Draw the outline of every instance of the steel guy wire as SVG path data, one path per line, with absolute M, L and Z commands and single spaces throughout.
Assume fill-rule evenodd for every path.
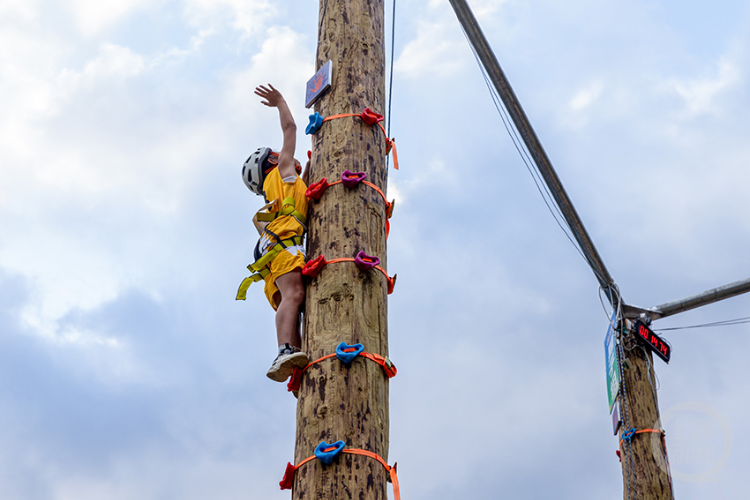
M 692 325 L 688 326 L 674 327 L 655 329 L 653 331 L 670 331 L 686 329 L 706 328 L 710 327 L 729 326 L 750 323 L 750 317 L 746 317 L 744 318 L 739 318 L 731 320 L 725 320 L 702 324 Z
M 462 26 L 462 30 L 467 40 L 479 67 L 496 109 L 501 118 L 503 124 L 523 162 L 530 174 L 545 204 L 558 225 L 601 283 L 606 281 L 587 256 L 580 245 L 572 236 L 573 230 L 568 223 L 554 199 L 542 177 L 535 162 L 527 148 L 519 136 L 515 127 L 510 124 L 510 120 L 499 96 L 494 88 L 480 59 L 466 32 Z

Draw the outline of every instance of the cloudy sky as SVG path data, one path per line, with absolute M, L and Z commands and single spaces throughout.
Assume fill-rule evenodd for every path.
M 299 125 L 307 123 L 303 84 L 314 72 L 318 2 L 257 0 L 3 0 L 0 10 L 0 498 L 13 500 L 286 499 L 277 484 L 294 453 L 295 399 L 264 376 L 275 350 L 273 314 L 258 287 L 244 303 L 233 300 L 256 238 L 249 219 L 262 202 L 247 191 L 240 178 L 241 162 L 259 145 L 281 146 L 275 112 L 259 104 L 253 86 L 270 81 L 285 93 Z M 390 353 L 400 372 L 391 382 L 391 463 L 398 461 L 403 500 L 476 498 L 560 499 L 619 498 L 623 482 L 608 412 L 603 342 L 608 322 L 593 274 L 551 216 L 505 129 L 447 0 L 400 0 L 397 5 L 392 124 L 402 169 L 389 172 L 389 196 L 398 199 L 389 242 L 389 272 L 400 277 L 389 303 Z M 503 67 L 626 302 L 648 308 L 750 276 L 750 191 L 750 8 L 746 2 L 473 0 L 472 5 Z M 745 498 L 747 491 L 750 325 L 663 331 L 673 346 L 672 363 L 654 362 L 678 499 Z M 654 323 L 657 329 L 749 317 L 750 296 L 742 296 Z M 298 154 L 311 144 L 301 126 Z M 713 481 L 694 480 L 708 470 Z

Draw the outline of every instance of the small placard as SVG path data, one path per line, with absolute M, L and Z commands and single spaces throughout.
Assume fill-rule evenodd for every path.
M 613 406 L 612 416 L 613 434 L 617 435 L 620 426 L 622 422 L 621 417 L 620 404 L 618 399 Z
M 305 108 L 309 108 L 331 87 L 332 77 L 332 63 L 329 59 L 307 83 L 306 88 Z

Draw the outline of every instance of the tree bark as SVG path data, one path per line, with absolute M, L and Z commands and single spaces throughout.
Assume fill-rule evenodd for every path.
M 623 371 L 622 386 L 627 397 L 623 397 L 623 390 L 620 390 L 619 399 L 623 422 L 619 434 L 621 441 L 624 433 L 633 428 L 637 431 L 645 429 L 661 430 L 661 424 L 655 385 L 656 381 L 653 366 L 653 355 L 631 335 L 624 337 L 626 367 Z M 672 500 L 673 496 L 666 457 L 665 442 L 659 433 L 646 432 L 633 436 L 628 447 L 628 443 L 623 442 L 620 447 L 623 476 L 623 496 L 625 500 L 636 498 L 640 500 Z
M 342 439 L 348 447 L 375 452 L 387 461 L 389 441 L 388 379 L 379 365 L 359 356 L 348 366 L 334 357 L 315 364 L 304 372 L 299 392 L 295 459 L 297 463 L 310 456 L 322 440 L 329 444 Z M 325 117 L 341 113 L 359 113 L 366 107 L 383 114 L 384 88 L 383 2 L 375 0 L 320 0 L 320 29 L 316 67 L 320 68 L 329 58 L 333 63 L 332 88 L 316 103 L 315 110 Z M 362 272 L 351 261 L 326 265 L 317 277 L 308 282 L 305 308 L 303 347 L 312 361 L 334 352 L 340 342 L 363 344 L 366 352 L 388 356 L 387 325 L 387 279 L 377 270 Z M 308 260 L 324 255 L 327 260 L 355 257 L 360 250 L 379 259 L 386 270 L 386 210 L 382 197 L 371 187 L 360 183 L 351 190 L 340 184 L 328 188 L 319 201 L 311 203 L 308 216 Z M 386 191 L 385 138 L 379 127 L 366 125 L 356 116 L 326 121 L 312 139 L 311 184 L 325 177 L 331 182 L 338 180 L 344 170 L 367 173 L 367 180 Z M 295 475 L 292 499 L 387 499 L 387 473 L 383 466 L 373 458 L 342 453 L 328 467 L 316 459 L 299 468 Z

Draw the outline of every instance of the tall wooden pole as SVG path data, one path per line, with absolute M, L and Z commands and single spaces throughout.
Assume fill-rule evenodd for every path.
M 626 333 L 622 336 L 620 353 L 623 357 L 622 379 L 619 400 L 622 422 L 619 433 L 620 441 L 620 452 L 623 475 L 623 499 L 628 500 L 673 500 L 673 495 L 669 474 L 665 443 L 662 434 L 650 430 L 660 431 L 661 422 L 656 391 L 656 382 L 651 352 L 644 348 L 632 334 L 627 334 L 632 324 L 626 319 Z M 648 431 L 637 433 L 628 439 L 622 440 L 630 429 L 637 431 Z
M 389 433 L 388 380 L 380 366 L 360 356 L 348 366 L 334 358 L 310 366 L 304 373 L 299 392 L 295 457 L 296 463 L 312 455 L 318 443 L 344 440 L 346 447 L 370 451 L 388 461 Z M 378 113 L 384 113 L 384 82 L 385 56 L 383 39 L 384 5 L 382 0 L 320 0 L 320 28 L 316 66 L 320 68 L 327 60 L 333 61 L 332 89 L 316 103 L 315 110 L 325 117 L 341 113 L 360 113 L 366 106 Z M 387 281 L 381 272 L 362 272 L 351 261 L 327 265 L 307 286 L 303 347 L 312 361 L 334 352 L 340 342 L 363 344 L 366 352 L 387 356 Z M 386 210 L 382 197 L 371 187 L 361 184 L 350 190 L 340 185 L 329 187 L 320 200 L 310 205 L 308 221 L 308 260 L 324 255 L 327 260 L 353 257 L 360 251 L 380 259 L 382 268 L 386 269 Z M 367 180 L 386 191 L 385 134 L 376 126 L 368 126 L 355 116 L 328 121 L 312 138 L 311 184 L 325 177 L 331 182 L 338 180 L 344 170 L 367 173 Z M 330 466 L 315 459 L 296 470 L 292 499 L 386 499 L 388 472 L 376 459 L 353 454 L 340 454 Z

